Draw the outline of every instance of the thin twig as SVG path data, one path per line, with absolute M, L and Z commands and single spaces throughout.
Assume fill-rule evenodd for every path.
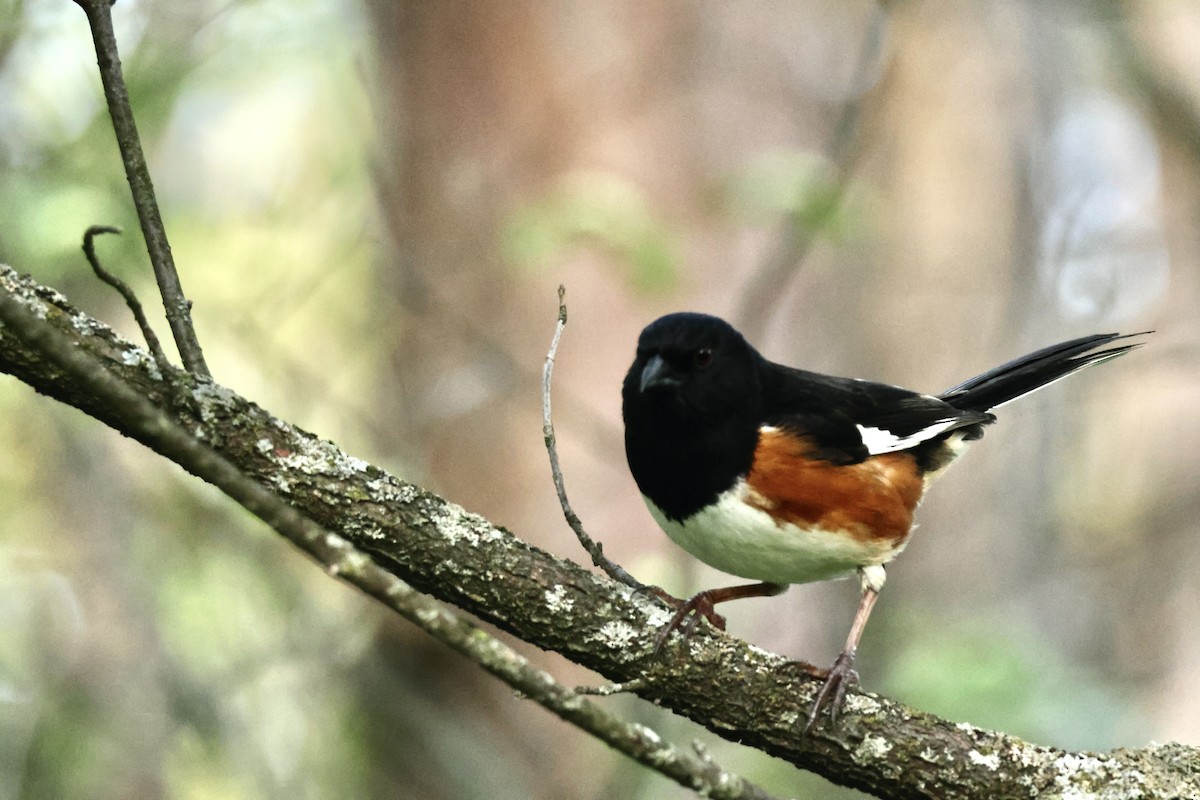
M 633 578 L 627 571 L 604 555 L 602 545 L 594 541 L 584 530 L 581 520 L 573 510 L 568 500 L 558 456 L 551 410 L 551 385 L 554 362 L 559 343 L 567 321 L 567 310 L 565 302 L 565 287 L 560 285 L 558 290 L 559 304 L 558 321 L 544 365 L 542 383 L 543 437 L 548 452 L 553 480 L 557 494 L 565 519 L 592 560 L 594 564 L 615 580 L 644 592 L 650 588 Z
M 87 15 L 97 56 L 100 75 L 115 134 L 148 252 L 163 301 L 166 316 L 185 369 L 197 377 L 210 378 L 211 374 L 207 366 L 191 320 L 191 304 L 184 294 L 174 262 L 135 123 L 127 87 L 124 81 L 111 16 L 111 0 L 74 0 Z
M 90 354 L 75 347 L 60 333 L 6 292 L 0 291 L 0 323 L 74 379 L 79 389 L 120 410 L 132 436 L 218 488 L 324 566 L 327 572 L 365 592 L 553 713 L 646 766 L 706 796 L 728 800 L 771 800 L 771 796 L 749 781 L 721 769 L 709 759 L 692 755 L 666 742 L 650 728 L 623 720 L 554 680 L 548 673 L 534 668 L 515 650 L 393 575 L 348 541 L 305 516 L 263 485 L 241 472 L 230 460 L 196 438 L 148 400 L 127 386 Z
M 130 287 L 102 266 L 95 252 L 94 237 L 104 233 L 121 234 L 123 229 L 114 226 L 94 225 L 85 230 L 82 248 L 87 259 L 98 278 L 112 287 L 121 294 L 134 317 L 145 338 L 148 347 L 162 375 L 166 378 L 170 371 L 170 363 L 153 329 L 150 325 L 138 298 Z

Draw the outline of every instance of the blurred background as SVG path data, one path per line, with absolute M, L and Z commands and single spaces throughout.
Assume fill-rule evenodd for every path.
M 680 595 L 731 581 L 685 558 L 653 525 L 623 464 L 618 388 L 641 326 L 669 310 L 696 309 L 729 317 L 774 360 L 936 392 L 1024 351 L 1093 331 L 1157 329 L 1147 348 L 1006 408 L 985 439 L 931 493 L 863 641 L 863 686 L 932 712 L 1059 747 L 1104 749 L 1172 739 L 1199 746 L 1200 468 L 1200 6 L 1181 2 L 845 2 L 390 3 L 383 0 L 121 1 L 114 8 L 125 69 L 177 260 L 214 377 L 277 414 L 497 522 L 558 555 L 585 561 L 555 502 L 540 434 L 540 372 L 564 283 L 571 314 L 556 367 L 555 417 L 568 490 L 590 533 L 637 576 Z M 0 798 L 677 798 L 691 795 L 567 727 L 312 566 L 222 496 L 82 415 L 6 378 L 0 393 Z M 0 256 L 140 342 L 120 300 L 91 276 L 78 247 L 87 225 L 121 224 L 129 233 L 100 240 L 101 257 L 154 307 L 154 289 L 105 109 L 84 16 L 69 0 L 0 0 Z M 786 655 L 826 664 L 837 652 L 858 601 L 855 580 L 727 606 L 731 633 Z M 627 697 L 602 701 L 682 742 L 702 738 L 723 764 L 788 797 L 858 797 Z M 569 685 L 600 680 L 554 655 L 519 647 Z

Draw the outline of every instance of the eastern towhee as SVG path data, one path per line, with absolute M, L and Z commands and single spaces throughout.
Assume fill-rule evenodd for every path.
M 707 590 L 683 602 L 657 641 L 659 647 L 676 627 L 689 634 L 700 614 L 724 629 L 713 604 L 735 599 L 779 594 L 789 585 L 837 578 L 858 571 L 863 595 L 843 650 L 830 668 L 808 718 L 807 730 L 826 705 L 834 722 L 848 687 L 858 680 L 853 668 L 858 641 L 886 576 L 884 565 L 903 550 L 912 532 L 914 511 L 926 489 L 996 417 L 988 411 L 1084 368 L 1121 356 L 1139 345 L 1106 346 L 1129 336 L 1104 333 L 1067 341 L 1018 358 L 935 396 L 874 382 L 829 376 L 776 364 L 763 357 L 734 328 L 716 316 L 678 312 L 661 318 L 644 328 L 622 390 L 626 453 L 631 472 L 653 517 L 672 540 L 706 564 L 757 583 Z

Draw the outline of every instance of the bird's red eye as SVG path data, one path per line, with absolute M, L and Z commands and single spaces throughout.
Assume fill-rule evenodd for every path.
M 714 354 L 712 348 L 702 348 L 696 351 L 694 358 L 694 363 L 697 368 L 702 369 L 706 368 L 712 364 L 714 358 Z

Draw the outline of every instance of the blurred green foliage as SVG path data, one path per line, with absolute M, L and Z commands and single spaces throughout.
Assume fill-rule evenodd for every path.
M 860 200 L 842 196 L 834 166 L 817 154 L 808 151 L 770 150 L 759 154 L 726 181 L 722 190 L 726 211 L 732 218 L 753 224 L 777 221 L 782 215 L 804 231 L 821 231 L 822 236 L 836 243 L 842 243 L 861 235 L 866 226 L 865 213 Z
M 674 285 L 680 268 L 679 257 L 669 229 L 658 221 L 642 193 L 635 185 L 611 173 L 590 172 L 571 175 L 540 199 L 516 211 L 502 228 L 500 249 L 509 263 L 522 268 L 543 268 L 562 259 L 563 251 L 576 246 L 593 245 L 608 251 L 627 269 L 634 286 L 644 292 L 662 291 Z
M 1002 617 L 981 617 L 947 623 L 934 617 L 916 618 L 906 614 L 903 636 L 890 636 L 891 652 L 884 654 L 885 691 L 908 704 L 952 720 L 965 721 L 979 727 L 1002 730 L 1027 739 L 1069 749 L 1101 750 L 1117 745 L 1128 712 L 1127 699 L 1116 685 L 1097 678 L 1078 665 L 1064 663 L 1057 647 L 1033 631 Z M 887 627 L 894 634 L 894 619 Z
M 370 782 L 363 696 L 350 676 L 367 650 L 379 620 L 363 599 L 322 577 L 272 535 L 248 536 L 260 523 L 138 447 L 11 380 L 0 381 L 0 565 L 0 713 L 0 796 L 28 798 L 241 798 L 367 796 Z M 363 444 L 353 410 L 368 385 L 375 357 L 356 348 L 373 323 L 370 176 L 366 161 L 373 135 L 360 63 L 371 56 L 359 5 L 351 2 L 266 2 L 118 3 L 114 11 L 125 74 L 185 289 L 196 305 L 201 337 L 223 380 L 310 427 Z M 91 224 L 117 224 L 126 234 L 97 242 L 105 266 L 133 284 L 161 334 L 165 328 L 100 88 L 85 18 L 71 2 L 3 3 L 0 35 L 0 259 L 68 292 L 72 300 L 140 340 L 119 300 L 93 278 L 79 249 L 83 231 Z

